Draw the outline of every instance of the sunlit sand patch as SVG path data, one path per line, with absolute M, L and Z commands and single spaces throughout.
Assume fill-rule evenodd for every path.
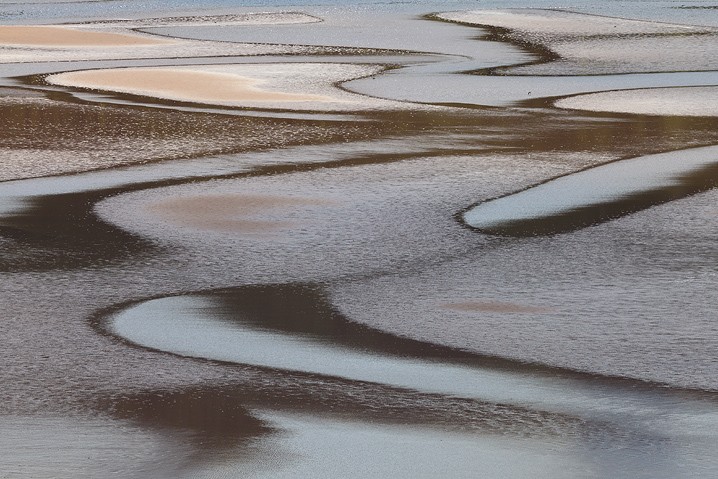
M 140 68 L 128 68 L 77 72 L 52 76 L 49 81 L 56 84 L 71 85 L 88 88 L 117 91 L 189 101 L 212 103 L 230 102 L 309 101 L 327 101 L 329 97 L 317 95 L 305 95 L 262 90 L 256 86 L 259 82 L 253 79 L 230 74 L 167 68 L 156 69 Z
M 546 313 L 552 311 L 547 308 L 505 302 L 485 301 L 465 301 L 463 302 L 444 303 L 442 307 L 451 310 L 468 313 Z
M 558 100 L 554 105 L 560 108 L 607 112 L 673 116 L 690 116 L 713 117 L 718 116 L 718 87 L 684 87 L 680 88 L 667 88 L 645 89 L 606 92 L 582 95 Z
M 352 110 L 394 108 L 407 108 L 409 104 L 370 98 L 344 91 L 336 87 L 336 83 L 380 72 L 383 67 L 362 65 L 304 63 L 300 64 L 263 64 L 113 69 L 80 71 L 52 75 L 47 78 L 48 83 L 57 85 L 102 90 L 146 96 L 168 100 L 200 103 L 225 106 L 303 110 Z
M 284 218 L 286 211 L 303 207 L 330 206 L 336 203 L 324 199 L 268 195 L 264 196 L 254 195 L 226 195 L 184 197 L 169 199 L 149 206 L 151 212 L 170 222 L 186 227 L 224 232 L 257 233 L 266 233 L 295 226 L 294 222 L 276 218 L 269 219 L 261 218 L 262 214 L 270 213 Z
M 139 45 L 153 45 L 173 43 L 173 40 L 157 37 L 119 33 L 81 30 L 58 26 L 0 26 L 0 45 L 26 45 L 48 47 L 115 47 Z

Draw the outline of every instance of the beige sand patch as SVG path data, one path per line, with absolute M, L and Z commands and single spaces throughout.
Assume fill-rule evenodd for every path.
M 108 47 L 117 46 L 150 45 L 175 43 L 171 40 L 137 35 L 79 30 L 56 26 L 0 26 L 0 45 L 25 45 L 49 47 L 65 47 L 69 46 L 80 47 L 92 47 L 103 46 Z

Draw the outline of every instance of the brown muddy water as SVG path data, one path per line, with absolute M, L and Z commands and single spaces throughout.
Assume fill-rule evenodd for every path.
M 544 478 L 710 478 L 718 475 L 718 319 L 714 308 L 718 283 L 718 111 L 716 107 L 718 20 L 714 9 L 680 8 L 668 1 L 606 6 L 581 3 L 559 10 L 539 2 L 514 5 L 416 2 L 281 6 L 268 1 L 237 7 L 219 0 L 184 5 L 180 0 L 149 2 L 131 12 L 111 2 L 0 4 L 0 360 L 0 478 L 428 477 Z

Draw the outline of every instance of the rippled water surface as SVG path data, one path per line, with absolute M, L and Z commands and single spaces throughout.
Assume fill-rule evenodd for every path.
M 710 478 L 718 476 L 718 319 L 714 306 L 718 284 L 718 118 L 713 97 L 717 86 L 718 9 L 708 2 L 490 2 L 260 1 L 250 2 L 162 0 L 135 2 L 0 2 L 0 27 L 45 24 L 50 30 L 7 29 L 0 33 L 19 36 L 0 46 L 0 382 L 0 478 L 138 477 L 432 477 L 549 478 Z M 141 36 L 141 45 L 74 45 L 84 32 Z

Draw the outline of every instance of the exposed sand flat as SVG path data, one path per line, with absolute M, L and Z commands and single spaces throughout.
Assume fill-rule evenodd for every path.
M 216 103 L 249 101 L 253 102 L 326 101 L 329 97 L 317 95 L 307 95 L 268 91 L 257 88 L 258 80 L 233 74 L 169 68 L 128 68 L 124 69 L 91 70 L 57 75 L 52 77 L 51 82 L 64 85 L 132 93 L 186 101 Z
M 153 97 L 167 100 L 192 102 L 226 106 L 302 110 L 355 110 L 389 108 L 409 108 L 408 104 L 371 98 L 347 92 L 336 87 L 337 83 L 380 72 L 383 68 L 379 66 L 310 63 L 294 64 L 263 64 L 217 65 L 184 67 L 138 68 L 91 70 L 50 75 L 46 81 L 56 85 L 104 90 Z
M 314 198 L 295 197 L 272 195 L 234 195 L 226 194 L 173 198 L 150 205 L 149 210 L 165 220 L 182 226 L 224 232 L 263 233 L 291 227 L 293 222 L 273 218 L 269 219 L 257 216 L 268 213 L 285 217 L 286 210 L 306 206 L 314 206 L 333 205 L 332 201 Z
M 0 45 L 26 45 L 48 47 L 99 47 L 127 46 L 138 45 L 152 45 L 173 43 L 172 39 L 154 38 L 147 36 L 108 32 L 101 32 L 85 30 L 80 30 L 59 26 L 0 26 Z
M 664 88 L 631 90 L 606 92 L 582 95 L 559 100 L 554 104 L 560 108 L 607 112 L 673 116 L 690 116 L 713 117 L 718 116 L 718 87 L 684 87 L 680 88 Z

